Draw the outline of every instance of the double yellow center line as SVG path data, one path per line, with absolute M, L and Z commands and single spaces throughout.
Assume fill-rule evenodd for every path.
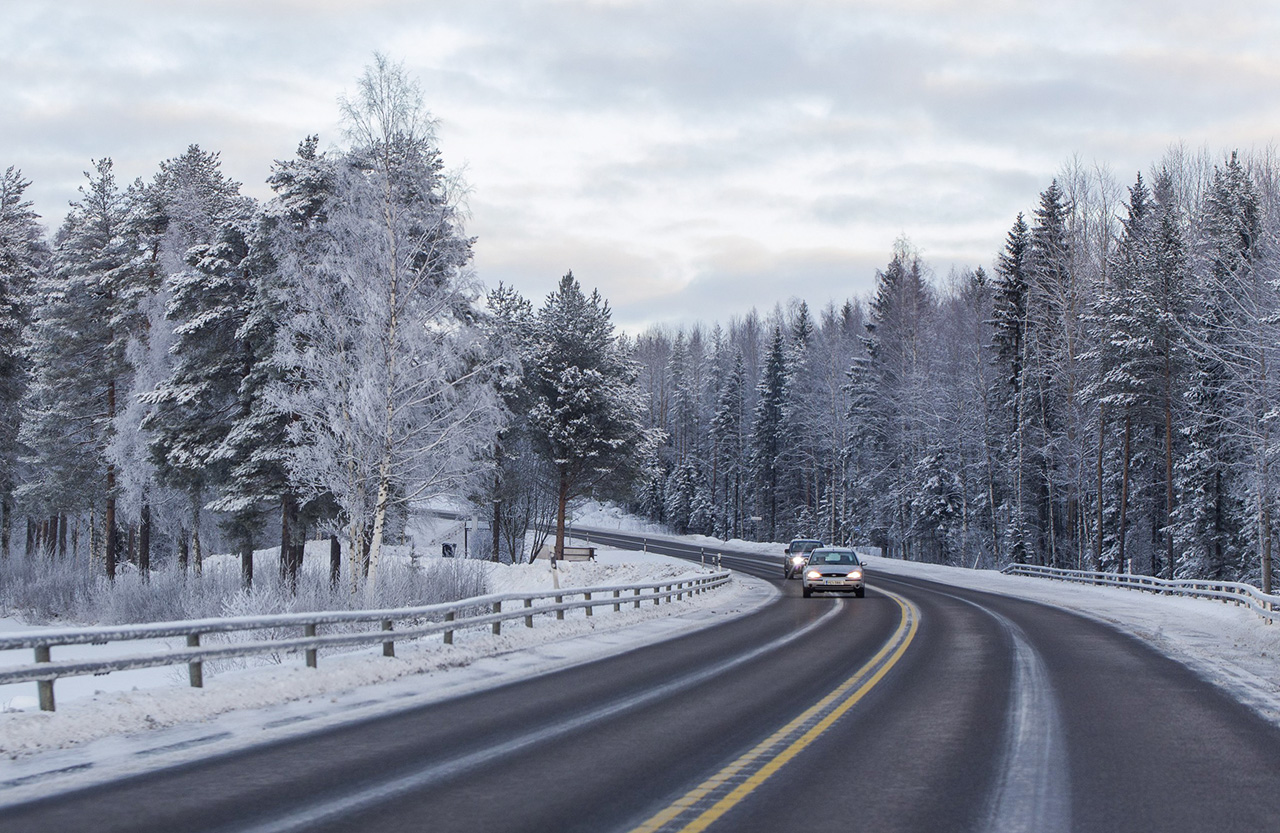
M 632 833 L 695 833 L 706 829 L 745 798 L 825 732 L 868 693 L 900 659 L 913 639 L 918 628 L 919 610 L 911 602 L 893 592 L 879 591 L 900 605 L 901 617 L 898 627 L 878 653 L 849 678 L 814 705 L 763 741 L 667 807 L 634 829 Z

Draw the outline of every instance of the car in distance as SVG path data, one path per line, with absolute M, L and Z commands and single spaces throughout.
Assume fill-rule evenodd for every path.
M 808 554 L 814 550 L 823 546 L 823 542 L 816 539 L 798 539 L 792 540 L 784 551 L 784 579 L 789 579 L 800 576 L 803 568 L 807 560 Z
M 824 547 L 816 549 L 809 553 L 807 565 L 803 570 L 803 597 L 808 598 L 815 592 L 853 592 L 858 598 L 865 595 L 864 568 L 854 551 L 850 548 Z

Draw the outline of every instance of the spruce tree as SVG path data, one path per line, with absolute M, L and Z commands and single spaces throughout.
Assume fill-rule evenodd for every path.
M 1206 201 L 1203 239 L 1200 252 L 1204 273 L 1198 308 L 1190 323 L 1196 345 L 1188 395 L 1189 414 L 1185 434 L 1187 451 L 1177 466 L 1179 499 L 1177 528 L 1181 551 L 1178 573 L 1212 579 L 1236 579 L 1240 576 L 1249 536 L 1243 503 L 1244 487 L 1239 481 L 1243 453 L 1232 430 L 1232 349 L 1238 347 L 1237 296 L 1251 267 L 1259 230 L 1257 196 L 1235 153 L 1225 168 L 1217 168 Z
M 596 290 L 587 297 L 570 271 L 564 276 L 537 314 L 533 335 L 530 422 L 537 446 L 557 470 L 555 556 L 563 553 L 568 500 L 623 471 L 634 471 L 645 456 L 648 439 L 643 426 L 644 400 L 636 384 L 638 369 L 616 336 L 608 304 Z
M 52 273 L 38 285 L 31 344 L 32 378 L 24 404 L 24 419 L 20 434 L 25 461 L 36 475 L 21 487 L 20 495 L 37 516 L 47 517 L 64 512 L 102 509 L 104 566 L 107 577 L 114 580 L 120 546 L 116 514 L 117 466 L 106 455 L 117 429 L 115 420 L 129 386 L 130 370 L 125 353 L 130 334 L 126 324 L 134 319 L 129 290 L 135 277 L 132 267 L 134 244 L 128 234 L 128 205 L 116 182 L 111 159 L 98 160 L 58 233 L 53 254 Z
M 786 353 L 785 338 L 780 324 L 775 326 L 765 357 L 762 375 L 757 387 L 758 398 L 751 429 L 751 461 L 755 496 L 765 522 L 765 536 L 768 541 L 776 540 L 778 528 L 778 492 L 786 387 Z
M 163 272 L 167 299 L 165 318 L 171 328 L 168 374 L 152 389 L 136 393 L 150 408 L 141 423 L 160 482 L 185 494 L 189 503 L 192 552 L 199 573 L 203 556 L 200 534 L 202 511 L 229 476 L 228 455 L 223 447 L 236 417 L 242 415 L 243 407 L 238 401 L 242 380 L 250 375 L 255 361 L 241 333 L 252 288 L 242 263 L 248 254 L 247 234 L 253 204 L 239 194 L 239 184 L 222 174 L 219 155 L 191 145 L 183 155 L 163 162 L 154 180 L 144 189 L 158 262 Z M 242 559 L 244 583 L 251 584 L 254 520 L 235 513 L 226 520 Z
M 26 349 L 27 328 L 30 322 L 32 297 L 38 280 L 48 266 L 49 252 L 31 202 L 23 198 L 29 183 L 15 167 L 8 167 L 0 177 L 0 557 L 9 557 L 12 519 L 15 512 L 15 491 L 20 480 L 18 435 L 22 417 L 20 406 L 26 391 L 30 369 Z

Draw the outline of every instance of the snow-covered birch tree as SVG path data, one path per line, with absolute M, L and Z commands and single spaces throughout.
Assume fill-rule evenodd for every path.
M 499 415 L 496 399 L 481 370 L 481 343 L 471 308 L 478 292 L 469 267 L 472 241 L 463 232 L 457 184 L 446 174 L 419 88 L 398 65 L 379 55 L 359 80 L 357 95 L 341 103 L 352 147 L 335 162 L 333 196 L 317 229 L 282 234 L 277 257 L 294 289 L 281 334 L 279 361 L 292 370 L 277 405 L 297 417 L 291 426 L 301 440 L 290 464 L 295 477 L 312 492 L 329 491 L 336 497 L 348 529 L 350 571 L 353 591 L 364 574 L 375 583 L 389 511 L 456 491 L 482 449 L 490 448 Z

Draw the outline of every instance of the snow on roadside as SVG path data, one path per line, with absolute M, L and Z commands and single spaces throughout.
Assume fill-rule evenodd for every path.
M 562 622 L 546 615 L 536 617 L 534 629 L 526 629 L 520 619 L 504 624 L 502 635 L 491 635 L 487 627 L 456 631 L 454 645 L 444 646 L 439 638 L 397 643 L 395 659 L 383 658 L 378 647 L 342 654 L 321 654 L 319 672 L 304 667 L 300 657 L 286 657 L 283 664 L 224 672 L 207 679 L 203 690 L 184 686 L 185 668 L 164 668 L 132 673 L 149 675 L 143 683 L 132 682 L 126 690 L 107 690 L 103 682 L 118 675 L 87 679 L 87 686 L 77 690 L 70 680 L 57 682 L 58 710 L 52 713 L 27 711 L 0 713 L 0 753 L 12 759 L 120 735 L 210 719 L 218 715 L 306 701 L 307 720 L 313 720 L 332 703 L 332 710 L 342 712 L 343 693 L 367 687 L 406 678 L 417 701 L 433 692 L 444 697 L 458 685 L 446 671 L 470 666 L 480 660 L 538 650 L 539 646 L 554 646 L 554 651 L 529 661 L 506 663 L 518 667 L 516 676 L 528 676 L 613 653 L 750 612 L 775 597 L 776 591 L 766 582 L 739 574 L 728 586 L 675 603 L 635 608 L 625 604 L 617 614 L 606 601 L 588 619 L 583 611 L 569 611 Z M 703 572 L 699 565 L 655 554 L 600 550 L 597 562 L 563 563 L 554 579 L 546 562 L 519 566 L 490 564 L 492 592 L 551 589 L 556 578 L 561 588 L 657 581 Z M 33 696 L 34 683 L 19 686 Z M 11 705 L 30 705 L 11 696 Z M 5 780 L 4 766 L 0 765 L 0 783 Z
M 864 555 L 873 585 L 875 572 L 922 578 L 946 584 L 1037 601 L 1065 608 L 1110 624 L 1145 641 L 1169 657 L 1180 662 L 1272 722 L 1280 726 L 1280 619 L 1271 625 L 1249 609 L 1211 600 L 1158 595 L 1120 588 L 1076 584 L 1035 577 L 1005 575 L 996 571 L 923 564 Z

